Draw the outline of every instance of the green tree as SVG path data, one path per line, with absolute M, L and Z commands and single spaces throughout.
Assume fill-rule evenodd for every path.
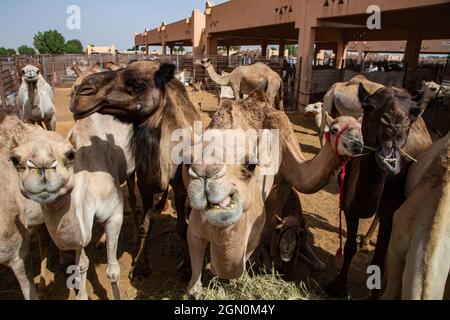
M 66 42 L 65 46 L 65 50 L 64 50 L 66 54 L 82 54 L 83 52 L 83 48 L 82 44 L 79 40 L 75 39 L 74 39 Z
M 26 45 L 22 45 L 17 49 L 20 55 L 35 55 L 36 53 L 35 49 Z
M 0 56 L 3 57 L 11 56 L 16 55 L 16 50 L 9 48 L 0 47 Z
M 293 56 L 297 56 L 298 50 L 298 45 L 287 45 L 286 47 L 289 51 L 289 55 Z
M 50 31 L 40 32 L 34 35 L 34 47 L 38 50 L 40 54 L 63 54 L 65 50 L 65 40 L 63 36 L 58 31 L 54 30 L 48 30 Z

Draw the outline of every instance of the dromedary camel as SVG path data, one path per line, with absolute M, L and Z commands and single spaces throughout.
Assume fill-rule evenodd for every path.
M 251 65 L 238 67 L 232 71 L 229 75 L 221 76 L 216 72 L 209 58 L 206 58 L 201 61 L 202 66 L 206 71 L 213 82 L 220 86 L 229 86 L 232 88 L 235 100 L 241 99 L 244 94 L 249 94 L 254 90 L 262 90 L 266 92 L 267 97 L 274 108 L 280 110 L 284 110 L 283 103 L 284 96 L 283 87 L 283 81 L 280 76 L 264 63 L 255 63 Z
M 179 217 L 177 221 L 177 230 L 182 239 L 186 239 L 187 224 L 185 217 L 186 192 L 181 177 L 181 166 L 171 161 L 171 154 L 173 147 L 179 143 L 171 140 L 171 135 L 176 129 L 194 128 L 194 121 L 201 121 L 200 114 L 189 98 L 186 89 L 178 80 L 174 79 L 175 66 L 151 61 L 132 62 L 124 69 L 99 73 L 88 76 L 75 88 L 71 105 L 75 118 L 81 119 L 96 112 L 113 115 L 123 121 L 134 125 L 132 140 L 136 162 L 136 170 L 141 194 L 152 196 L 143 196 L 144 206 L 144 212 L 150 218 L 153 204 L 153 194 L 166 191 L 170 184 L 174 190 L 176 211 Z M 135 277 L 146 276 L 150 274 L 147 255 L 148 233 L 150 221 L 145 220 L 142 224 L 141 236 L 143 240 L 134 267 L 130 276 Z M 185 266 L 190 266 L 189 260 L 185 260 Z
M 417 158 L 418 162 L 413 164 L 408 173 L 406 189 L 406 200 L 395 214 L 391 239 L 388 253 L 387 268 L 387 287 L 382 299 L 395 299 L 400 288 L 402 288 L 401 299 L 406 300 L 428 300 L 443 299 L 446 283 L 450 268 L 450 134 L 434 144 Z
M 131 130 L 129 126 L 116 121 L 110 116 L 94 114 L 87 118 L 77 121 L 67 140 L 55 133 L 45 132 L 28 137 L 23 144 L 14 149 L 11 159 L 16 165 L 19 175 L 19 186 L 24 196 L 41 204 L 47 229 L 58 248 L 65 251 L 76 250 L 76 261 L 80 275 L 77 283 L 79 291 L 76 298 L 82 300 L 88 299 L 86 280 L 89 260 L 85 253 L 85 248 L 91 242 L 94 220 L 104 224 L 107 241 L 107 275 L 112 285 L 115 299 L 120 299 L 118 284 L 120 277 L 120 268 L 117 258 L 117 250 L 123 217 L 123 195 L 120 187 L 126 180 L 128 175 L 134 172 L 134 160 L 129 145 Z
M 39 124 L 40 125 L 48 130 L 55 131 L 56 127 L 56 119 L 55 100 L 52 88 L 45 80 L 38 68 L 32 65 L 28 65 L 21 69 L 22 75 L 22 83 L 19 89 L 17 100 L 18 107 L 22 109 L 24 117 L 27 122 Z
M 0 111 L 0 178 L 3 182 L 0 187 L 0 221 L 0 264 L 9 267 L 14 273 L 20 285 L 23 295 L 26 300 L 33 299 L 38 299 L 38 296 L 33 279 L 30 252 L 30 233 L 31 229 L 43 224 L 43 218 L 40 206 L 38 204 L 23 197 L 20 191 L 17 173 L 14 167 L 14 163 L 10 161 L 10 153 L 17 141 L 23 141 L 27 136 L 39 131 L 37 127 L 26 125 L 16 116 L 11 113 Z M 40 265 L 46 269 L 46 265 Z M 44 275 L 41 270 L 41 276 L 46 276 Z M 42 284 L 46 283 L 41 281 Z
M 347 296 L 346 286 L 348 273 L 351 261 L 357 250 L 357 235 L 359 223 L 359 219 L 368 219 L 379 213 L 380 226 L 374 258 L 371 265 L 379 266 L 382 272 L 384 271 L 385 257 L 389 243 L 394 213 L 404 201 L 404 192 L 405 175 L 411 162 L 410 157 L 415 157 L 428 148 L 431 143 L 431 139 L 424 122 L 420 115 L 423 111 L 424 104 L 419 104 L 404 90 L 393 87 L 379 89 L 374 94 L 370 94 L 361 82 L 359 89 L 359 98 L 364 112 L 362 126 L 365 146 L 373 151 L 366 155 L 348 162 L 346 169 L 347 175 L 344 186 L 344 209 L 347 225 L 347 239 L 345 245 L 343 266 L 335 281 L 326 287 L 327 292 L 333 296 Z M 374 297 L 378 296 L 378 291 L 374 291 Z
M 245 263 L 259 245 L 266 220 L 265 203 L 273 184 L 273 177 L 263 177 L 260 171 L 262 167 L 248 162 L 242 165 L 210 163 L 205 162 L 184 167 L 183 174 L 191 205 L 193 209 L 189 218 L 188 237 L 189 250 L 192 266 L 192 276 L 187 293 L 197 298 L 202 287 L 201 278 L 206 247 L 210 242 L 211 258 L 211 270 L 216 276 L 226 279 L 239 278 L 245 270 Z M 226 102 L 213 118 L 208 130 L 248 129 L 274 129 L 280 131 L 280 154 L 276 156 L 276 150 L 270 150 L 275 158 L 280 157 L 280 174 L 293 185 L 301 192 L 312 193 L 319 191 L 328 184 L 330 177 L 338 168 L 343 159 L 362 152 L 361 126 L 355 119 L 348 117 L 328 122 L 331 127 L 330 140 L 317 157 L 310 161 L 304 159 L 289 120 L 285 114 L 273 109 L 262 91 L 256 91 L 251 94 L 248 99 L 237 102 Z M 239 134 L 242 141 L 246 141 L 245 131 Z M 211 146 L 206 145 L 204 151 L 210 150 Z M 230 150 L 226 149 L 222 151 L 226 155 Z M 275 196 L 277 202 L 281 199 Z

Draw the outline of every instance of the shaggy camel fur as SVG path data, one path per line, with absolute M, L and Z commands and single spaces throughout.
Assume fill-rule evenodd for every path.
M 178 142 L 171 140 L 172 134 L 176 129 L 194 128 L 194 121 L 201 121 L 199 112 L 189 99 L 186 89 L 178 80 L 174 79 L 175 66 L 151 61 L 141 61 L 132 63 L 125 68 L 115 71 L 104 72 L 91 75 L 84 78 L 80 85 L 75 88 L 71 105 L 75 117 L 80 119 L 96 112 L 113 115 L 125 122 L 133 124 L 132 144 L 134 148 L 139 189 L 143 195 L 145 219 L 141 222 L 141 244 L 138 255 L 135 259 L 135 265 L 130 276 L 135 277 L 146 276 L 150 274 L 147 254 L 148 236 L 150 225 L 151 210 L 153 206 L 153 194 L 166 191 L 170 184 L 174 190 L 176 211 L 178 215 L 177 224 L 177 230 L 182 239 L 186 239 L 187 223 L 185 217 L 186 192 L 182 182 L 180 164 L 172 162 L 171 153 Z M 185 260 L 185 266 L 189 266 L 189 261 Z
M 242 99 L 244 94 L 249 94 L 255 90 L 264 90 L 270 103 L 276 110 L 284 110 L 283 103 L 284 98 L 283 81 L 280 76 L 264 63 L 255 63 L 251 65 L 238 67 L 232 71 L 229 75 L 221 76 L 216 72 L 209 58 L 206 58 L 201 61 L 201 64 L 208 74 L 213 82 L 220 86 L 229 86 L 232 88 L 235 100 Z
M 30 136 L 37 134 L 43 130 L 38 127 L 24 124 L 16 115 L 0 112 L 0 180 L 8 183 L 2 183 L 0 190 L 2 197 L 0 197 L 0 219 L 2 222 L 0 225 L 0 264 L 6 265 L 12 269 L 20 285 L 23 295 L 25 299 L 38 299 L 33 280 L 29 248 L 30 244 L 30 232 L 35 228 L 39 228 L 38 235 L 41 260 L 41 266 L 40 293 L 43 295 L 46 283 L 47 261 L 47 243 L 43 243 L 41 228 L 44 222 L 40 206 L 33 201 L 26 199 L 21 193 L 19 187 L 19 182 L 16 171 L 14 167 L 15 163 L 10 161 L 10 154 L 15 145 Z
M 189 220 L 188 235 L 188 243 L 192 266 L 192 276 L 187 292 L 192 296 L 197 297 L 202 287 L 201 278 L 206 247 L 210 243 L 212 272 L 220 278 L 229 279 L 239 278 L 244 272 L 247 260 L 259 245 L 266 220 L 265 203 L 274 183 L 274 177 L 260 175 L 262 166 L 248 163 L 244 165 L 208 163 L 204 161 L 183 169 L 184 182 L 187 187 L 192 210 Z M 280 131 L 280 150 L 279 154 L 274 150 L 268 150 L 280 164 L 280 174 L 300 191 L 314 193 L 326 186 L 332 173 L 338 169 L 343 157 L 351 156 L 362 151 L 362 138 L 360 124 L 352 118 L 345 118 L 338 121 L 328 121 L 332 129 L 329 143 L 316 158 L 308 162 L 304 159 L 289 120 L 284 113 L 273 109 L 262 91 L 256 91 L 251 94 L 248 99 L 234 103 L 227 101 L 213 118 L 211 124 L 205 134 L 211 130 L 243 129 L 239 136 L 246 142 L 245 130 L 276 129 Z M 338 139 L 338 135 L 346 136 L 346 139 Z M 231 151 L 225 148 L 224 155 Z M 204 152 L 211 146 L 205 146 Z
M 68 138 L 69 142 L 56 133 L 42 133 L 28 137 L 23 144 L 14 149 L 12 158 L 18 170 L 20 189 L 26 197 L 41 204 L 45 222 L 51 236 L 58 248 L 65 251 L 76 250 L 76 261 L 80 274 L 77 299 L 84 300 L 89 298 L 86 288 L 86 278 L 89 265 L 89 260 L 85 253 L 85 248 L 91 242 L 94 220 L 104 224 L 107 240 L 107 256 L 108 262 L 107 275 L 112 285 L 115 299 L 120 299 L 118 284 L 120 277 L 120 268 L 117 258 L 117 247 L 123 219 L 123 197 L 121 186 L 130 174 L 134 172 L 134 160 L 129 147 L 131 132 L 130 127 L 115 120 L 110 116 L 95 114 L 85 119 L 77 121 Z
M 18 107 L 22 109 L 24 118 L 27 122 L 40 125 L 48 130 L 55 131 L 56 127 L 56 119 L 55 100 L 52 88 L 50 86 L 45 80 L 38 68 L 32 65 L 28 65 L 21 69 L 22 77 L 22 83 L 19 89 L 17 101 Z
M 396 213 L 394 217 L 393 228 L 388 254 L 387 277 L 387 286 L 383 299 L 396 299 L 399 288 L 402 288 L 401 299 L 406 300 L 428 300 L 443 299 L 446 283 L 450 268 L 450 132 L 446 137 L 437 142 L 417 158 L 418 162 L 413 164 L 408 173 L 406 189 L 406 200 Z
M 375 254 L 371 265 L 379 266 L 383 273 L 385 262 L 385 257 L 389 242 L 391 231 L 393 214 L 403 204 L 405 176 L 411 161 L 406 155 L 416 157 L 430 146 L 431 139 L 424 122 L 420 115 L 423 111 L 424 104 L 418 104 L 406 91 L 393 87 L 380 89 L 373 94 L 369 93 L 362 83 L 359 88 L 359 99 L 364 111 L 362 126 L 365 146 L 371 150 L 369 154 L 351 161 L 347 165 L 346 169 L 347 175 L 344 186 L 344 209 L 347 226 L 347 237 L 344 253 L 344 262 L 340 272 L 335 281 L 326 287 L 328 294 L 335 296 L 347 296 L 346 284 L 349 268 L 353 257 L 357 250 L 357 235 L 359 223 L 359 219 L 368 219 L 378 213 L 380 218 L 380 225 Z M 379 291 L 374 291 L 374 298 L 378 295 Z

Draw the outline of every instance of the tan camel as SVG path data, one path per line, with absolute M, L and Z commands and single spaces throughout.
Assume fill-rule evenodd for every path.
M 14 167 L 15 163 L 10 160 L 10 153 L 17 143 L 44 130 L 39 127 L 25 124 L 14 114 L 0 111 L 0 180 L 8 183 L 2 183 L 0 187 L 0 218 L 1 222 L 0 227 L 0 263 L 12 269 L 19 283 L 25 299 L 37 299 L 38 297 L 33 280 L 29 248 L 30 244 L 30 233 L 37 228 L 41 260 L 40 285 L 39 290 L 41 295 L 45 295 L 46 275 L 47 269 L 48 243 L 43 243 L 43 234 L 41 230 L 44 220 L 40 206 L 33 201 L 26 199 L 20 192 L 17 173 Z
M 146 247 L 148 243 L 148 232 L 150 225 L 151 209 L 153 209 L 153 194 L 165 192 L 170 185 L 174 191 L 176 211 L 178 215 L 177 224 L 177 230 L 182 240 L 186 239 L 187 224 L 185 216 L 186 193 L 181 176 L 181 167 L 179 163 L 174 163 L 171 158 L 171 152 L 178 142 L 172 140 L 172 133 L 178 129 L 194 128 L 194 122 L 201 121 L 199 111 L 189 99 L 186 89 L 178 80 L 174 79 L 175 66 L 151 61 L 137 61 L 129 64 L 125 69 L 94 74 L 85 78 L 80 85 L 75 88 L 71 105 L 75 118 L 79 119 L 84 118 L 96 112 L 112 115 L 127 123 L 133 124 L 132 144 L 136 161 L 136 170 L 138 183 L 144 205 L 144 213 L 146 217 L 142 222 L 141 243 L 130 277 L 134 278 L 147 277 L 150 273 Z M 187 267 L 191 264 L 186 260 L 183 266 Z
M 118 284 L 120 277 L 120 268 L 117 258 L 117 247 L 123 219 L 123 196 L 121 187 L 128 175 L 134 172 L 134 160 L 129 145 L 131 134 L 131 127 L 115 120 L 110 116 L 95 114 L 87 118 L 77 121 L 67 141 L 58 134 L 45 132 L 30 136 L 13 151 L 12 159 L 18 169 L 20 190 L 28 198 L 41 204 L 46 225 L 53 240 L 60 250 L 76 250 L 76 262 L 80 274 L 77 299 L 88 299 L 86 287 L 86 277 L 89 264 L 89 260 L 85 253 L 85 248 L 91 242 L 94 220 L 104 224 L 107 237 L 107 275 L 112 285 L 115 299 L 120 299 Z
M 346 82 L 342 82 L 336 83 L 329 89 L 324 98 L 321 124 L 319 133 L 320 137 L 321 145 L 323 145 L 323 138 L 326 131 L 325 112 L 331 115 L 335 108 L 340 115 L 350 116 L 356 118 L 356 119 L 362 117 L 363 111 L 358 96 L 359 85 L 361 82 L 371 95 L 384 86 L 380 84 L 367 80 L 363 75 L 359 75 Z
M 210 242 L 211 258 L 211 271 L 220 278 L 231 279 L 240 277 L 245 272 L 245 263 L 259 245 L 262 233 L 266 222 L 265 203 L 274 182 L 274 177 L 262 177 L 261 166 L 248 163 L 244 165 L 229 165 L 204 162 L 184 168 L 184 180 L 187 187 L 192 210 L 189 221 L 188 234 L 188 243 L 192 266 L 192 276 L 187 292 L 192 296 L 197 297 L 202 288 L 201 277 L 206 247 Z M 251 94 L 248 99 L 237 102 L 226 102 L 213 118 L 209 130 L 244 129 L 277 129 L 280 133 L 280 174 L 300 192 L 315 193 L 327 185 L 332 174 L 338 169 L 344 158 L 354 156 L 362 151 L 362 136 L 360 123 L 348 116 L 335 121 L 328 116 L 327 120 L 331 128 L 329 141 L 318 156 L 309 162 L 304 159 L 289 120 L 285 114 L 272 108 L 262 91 L 256 91 Z M 246 142 L 245 131 L 239 135 Z M 230 150 L 223 150 L 225 155 Z
M 206 58 L 201 61 L 201 64 L 206 71 L 213 82 L 220 86 L 229 86 L 232 88 L 235 100 L 241 99 L 244 94 L 249 94 L 254 90 L 261 90 L 265 91 L 271 105 L 278 110 L 284 110 L 283 103 L 284 96 L 283 87 L 283 82 L 280 76 L 264 63 L 255 63 L 251 65 L 238 67 L 232 71 L 229 75 L 221 76 L 216 72 L 209 58 Z
M 450 132 L 446 137 L 435 143 L 417 158 L 418 162 L 413 164 L 408 173 L 406 192 L 407 199 L 394 215 L 393 229 L 388 253 L 387 278 L 387 286 L 383 299 L 395 299 L 400 288 L 402 290 L 401 299 L 406 300 L 430 300 L 443 299 L 450 268 Z

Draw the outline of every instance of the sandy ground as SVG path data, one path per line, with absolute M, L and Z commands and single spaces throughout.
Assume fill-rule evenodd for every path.
M 127 205 L 118 254 L 122 271 L 120 284 L 122 299 L 182 299 L 186 286 L 179 278 L 176 269 L 183 252 L 181 243 L 175 231 L 175 214 L 170 200 L 170 207 L 161 216 L 155 216 L 151 234 L 150 257 L 151 277 L 138 283 L 130 283 L 128 276 L 135 248 L 132 238 L 132 221 L 128 217 L 130 210 Z M 322 191 L 314 195 L 301 195 L 304 212 L 313 237 L 315 249 L 319 256 L 327 265 L 326 272 L 309 274 L 307 267 L 300 266 L 303 280 L 309 276 L 321 286 L 333 280 L 338 271 L 334 255 L 339 245 L 338 230 L 338 192 L 337 179 L 333 179 L 330 185 Z M 106 276 L 106 249 L 96 249 L 94 245 L 101 231 L 101 226 L 97 226 L 94 238 L 87 251 L 91 266 L 88 273 L 88 287 L 90 299 L 112 299 L 112 291 Z M 304 153 L 312 159 L 319 151 L 319 140 L 314 127 L 313 119 L 297 114 L 288 114 Z M 66 274 L 64 268 L 59 265 L 59 253 L 52 243 L 49 267 L 50 271 L 48 293 L 48 298 L 57 300 L 74 299 L 74 293 L 66 288 Z M 368 297 L 366 286 L 366 270 L 372 258 L 373 247 L 369 253 L 359 253 L 355 256 L 349 275 L 349 293 L 356 299 L 363 299 Z M 72 115 L 69 109 L 70 93 L 69 89 L 58 89 L 56 93 L 57 116 L 58 120 L 57 131 L 64 135 L 68 133 L 73 125 Z M 0 266 L 0 299 L 23 299 L 19 287 L 11 271 Z M 217 109 L 218 99 L 214 94 L 208 93 L 191 94 L 193 102 L 201 104 L 205 126 L 209 120 L 209 115 Z M 34 272 L 38 275 L 38 250 L 36 240 L 32 245 Z M 360 233 L 365 233 L 372 221 L 365 221 L 361 224 Z

